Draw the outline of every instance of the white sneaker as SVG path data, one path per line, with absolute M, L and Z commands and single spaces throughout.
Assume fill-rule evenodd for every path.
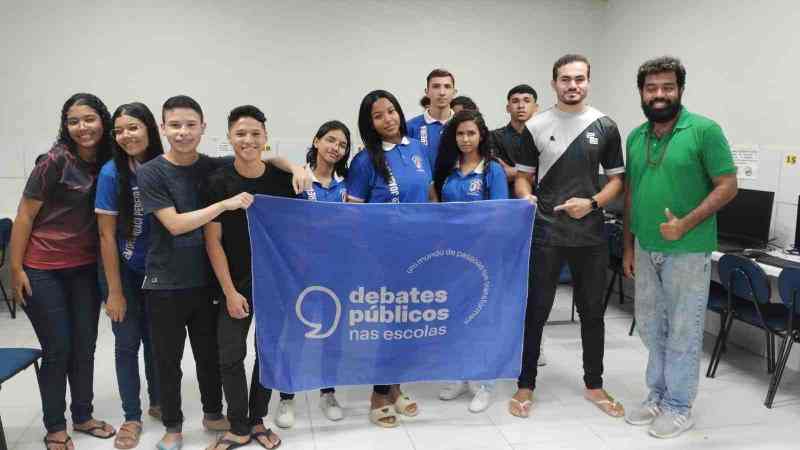
M 279 404 L 278 411 L 275 420 L 276 425 L 282 428 L 291 428 L 295 422 L 295 418 L 294 399 L 282 399 Z
M 439 394 L 439 398 L 446 401 L 455 399 L 457 398 L 468 390 L 468 386 L 467 382 L 463 381 L 456 381 L 458 382 L 453 382 L 446 385 L 440 390 Z
M 475 394 L 469 406 L 469 411 L 476 413 L 481 412 L 487 409 L 491 403 L 492 397 L 492 390 L 489 386 L 481 385 L 477 392 Z
M 343 411 L 335 397 L 334 393 L 331 392 L 322 394 L 320 398 L 320 407 L 323 413 L 327 419 L 333 421 L 337 421 L 343 419 Z
M 651 435 L 658 438 L 667 439 L 676 437 L 693 427 L 694 423 L 690 414 L 684 415 L 675 413 L 671 411 L 665 411 L 654 419 L 648 430 Z
M 628 412 L 625 417 L 626 422 L 632 425 L 636 426 L 651 425 L 655 419 L 662 414 L 662 410 L 658 404 L 654 402 L 645 400 L 639 407 Z

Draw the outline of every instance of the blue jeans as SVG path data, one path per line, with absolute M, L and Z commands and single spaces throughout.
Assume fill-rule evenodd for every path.
M 159 405 L 159 392 L 155 365 L 152 354 L 149 312 L 144 299 L 144 293 L 141 288 L 144 275 L 131 270 L 124 262 L 120 260 L 120 275 L 124 297 L 127 302 L 126 312 L 122 322 L 112 322 L 112 329 L 115 336 L 115 366 L 119 392 L 126 421 L 141 421 L 142 413 L 140 397 L 139 352 L 140 342 L 143 346 L 145 371 L 150 405 Z M 101 297 L 104 302 L 108 296 L 108 287 L 105 275 L 101 267 L 98 275 Z
M 649 391 L 649 401 L 659 404 L 662 408 L 683 415 L 688 414 L 696 397 L 699 378 L 700 355 L 703 340 L 705 315 L 708 299 L 711 266 L 710 253 L 671 253 L 649 252 L 642 249 L 637 240 L 635 262 L 635 317 L 640 337 L 649 351 L 646 380 Z
M 73 423 L 82 423 L 92 419 L 94 356 L 97 336 L 100 302 L 97 287 L 97 274 L 96 263 L 68 269 L 42 270 L 23 267 L 32 288 L 32 295 L 26 298 L 26 305 L 22 307 L 32 323 L 43 352 L 39 381 L 43 411 L 43 421 L 48 433 L 66 430 L 66 388 L 69 381 L 71 400 L 70 407 Z

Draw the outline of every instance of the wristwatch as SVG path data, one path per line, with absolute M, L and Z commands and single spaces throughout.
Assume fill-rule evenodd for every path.
M 592 210 L 596 210 L 600 208 L 599 207 L 598 203 L 596 199 L 592 198 L 591 201 L 591 206 Z

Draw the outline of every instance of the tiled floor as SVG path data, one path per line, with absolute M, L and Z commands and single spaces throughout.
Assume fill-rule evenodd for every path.
M 437 399 L 439 385 L 434 383 L 405 385 L 405 389 L 421 404 L 421 414 L 414 419 L 403 418 L 400 428 L 389 430 L 380 429 L 368 423 L 368 387 L 339 388 L 338 398 L 346 409 L 346 419 L 337 423 L 328 422 L 318 409 L 318 393 L 312 392 L 297 395 L 298 421 L 292 430 L 278 430 L 284 441 L 282 448 L 303 450 L 366 449 L 406 450 L 491 449 L 635 449 L 658 448 L 725 449 L 749 448 L 770 449 L 800 449 L 797 430 L 800 425 L 800 373 L 787 370 L 773 409 L 768 411 L 762 404 L 769 378 L 762 359 L 732 346 L 724 356 L 715 380 L 702 378 L 695 410 L 696 428 L 677 440 L 661 441 L 649 437 L 645 429 L 628 426 L 620 419 L 609 419 L 582 399 L 580 345 L 578 325 L 551 325 L 545 329 L 548 365 L 541 370 L 532 415 L 526 420 L 511 417 L 506 411 L 506 401 L 513 391 L 513 382 L 498 382 L 494 403 L 486 413 L 476 414 L 468 413 L 466 396 L 448 403 Z M 643 377 L 646 355 L 639 338 L 626 335 L 631 321 L 630 305 L 620 306 L 611 304 L 606 318 L 605 388 L 630 407 L 645 395 Z M 41 449 L 43 433 L 39 399 L 33 371 L 29 370 L 6 382 L 0 391 L 0 409 L 10 449 Z M 113 367 L 113 338 L 107 318 L 103 316 L 96 355 L 95 416 L 119 425 L 121 414 Z M 184 366 L 185 449 L 202 449 L 215 437 L 201 430 L 199 397 L 188 348 Z M 25 315 L 12 321 L 0 304 L 0 346 L 36 346 L 37 342 Z M 139 448 L 151 449 L 163 433 L 160 424 L 148 418 Z M 81 436 L 73 436 L 79 450 L 112 449 L 112 442 Z M 560 289 L 554 319 L 568 319 L 571 293 L 568 287 Z M 712 338 L 707 335 L 703 367 L 704 373 Z M 252 443 L 248 448 L 261 448 Z

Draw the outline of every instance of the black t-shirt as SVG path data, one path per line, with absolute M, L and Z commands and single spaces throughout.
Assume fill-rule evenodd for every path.
M 517 162 L 516 169 L 526 172 L 536 171 L 539 180 L 536 189 L 538 204 L 534 230 L 534 242 L 542 244 L 571 247 L 600 245 L 606 242 L 603 232 L 603 215 L 601 210 L 593 211 L 580 220 L 571 218 L 566 212 L 554 212 L 553 208 L 573 197 L 590 198 L 600 191 L 599 168 L 601 164 L 606 175 L 616 175 L 625 173 L 620 134 L 614 121 L 596 109 L 589 107 L 581 113 L 566 113 L 554 107 L 534 116 L 526 124 L 533 138 L 534 152 L 525 152 Z
M 292 185 L 292 175 L 267 163 L 264 173 L 259 178 L 247 178 L 240 175 L 232 165 L 219 168 L 209 177 L 208 200 L 209 204 L 220 201 L 242 192 L 296 198 Z M 238 209 L 231 211 L 226 211 L 213 220 L 222 225 L 222 245 L 227 257 L 231 277 L 236 288 L 241 294 L 249 298 L 251 294 L 251 258 L 249 232 L 245 210 Z
M 509 123 L 505 126 L 494 130 L 490 133 L 492 150 L 495 156 L 511 167 L 516 167 L 517 161 L 526 157 L 522 154 L 532 155 L 536 154 L 532 136 L 526 126 L 520 134 Z M 513 188 L 513 180 L 509 180 L 509 193 L 511 198 L 515 197 L 515 192 Z M 538 165 L 528 160 L 528 166 L 531 167 Z
M 520 134 L 509 123 L 505 126 L 491 131 L 491 141 L 495 156 L 502 160 L 508 165 L 513 167 L 521 158 L 525 158 L 522 154 L 535 155 L 535 147 L 532 136 L 526 126 Z M 530 164 L 530 160 L 528 166 L 536 166 Z
M 150 244 L 147 255 L 144 284 L 143 289 L 183 289 L 209 286 L 211 279 L 210 267 L 205 249 L 202 227 L 177 236 L 172 236 L 168 229 L 152 213 L 165 208 L 174 207 L 177 213 L 186 213 L 203 208 L 206 204 L 204 192 L 209 174 L 220 166 L 230 165 L 230 158 L 213 158 L 200 154 L 198 159 L 194 164 L 187 166 L 174 165 L 163 156 L 155 158 L 142 166 L 137 173 L 144 214 L 150 214 L 151 228 Z

